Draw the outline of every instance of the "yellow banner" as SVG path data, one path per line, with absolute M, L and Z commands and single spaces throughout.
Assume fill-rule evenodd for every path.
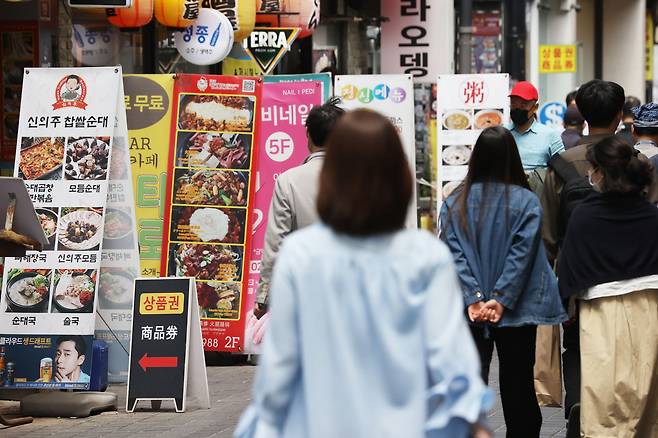
M 563 73 L 576 72 L 577 68 L 576 45 L 540 45 L 540 52 L 539 60 L 540 66 L 540 73 Z
M 163 220 L 170 138 L 172 99 L 174 80 L 173 75 L 124 75 L 125 100 L 130 141 L 130 151 L 136 209 L 136 213 L 140 260 L 141 276 L 150 277 L 159 277 L 162 246 Z
M 646 17 L 646 27 L 645 58 L 645 81 L 653 81 L 653 59 L 654 37 L 654 28 L 653 15 L 651 11 L 647 10 Z
M 151 314 L 182 314 L 184 309 L 184 294 L 176 292 L 160 292 L 158 293 L 144 293 L 140 295 L 139 310 L 140 314 L 144 315 Z

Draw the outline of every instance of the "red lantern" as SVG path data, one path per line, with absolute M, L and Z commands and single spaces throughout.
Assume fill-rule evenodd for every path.
M 136 28 L 141 27 L 149 23 L 153 16 L 153 0 L 133 0 L 132 5 L 127 8 L 112 8 L 106 9 L 106 14 L 109 22 L 114 25 L 121 28 Z

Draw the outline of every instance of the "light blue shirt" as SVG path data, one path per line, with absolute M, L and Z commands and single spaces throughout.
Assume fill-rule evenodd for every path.
M 234 436 L 241 438 L 267 436 L 298 438 L 374 437 L 382 438 L 467 437 L 471 426 L 488 410 L 492 395 L 480 378 L 480 363 L 463 311 L 464 305 L 451 254 L 445 245 L 425 231 L 407 230 L 383 236 L 356 238 L 339 235 L 323 224 L 315 224 L 291 235 L 285 241 L 276 263 L 271 286 L 271 316 L 254 385 L 254 400 L 241 419 Z
M 532 170 L 538 167 L 547 167 L 549 161 L 553 155 L 563 152 L 565 149 L 560 134 L 555 130 L 542 124 L 535 120 L 528 130 L 524 133 L 520 133 L 516 127 L 512 124 L 506 126 L 511 132 L 517 144 L 518 150 L 520 154 L 523 166 L 525 170 Z

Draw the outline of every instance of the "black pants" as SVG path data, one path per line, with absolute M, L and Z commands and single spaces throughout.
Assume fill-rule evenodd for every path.
M 563 324 L 563 345 L 564 351 L 562 354 L 562 362 L 565 393 L 565 400 L 564 404 L 565 410 L 565 418 L 568 418 L 571 408 L 576 404 L 580 402 L 580 389 L 581 377 L 580 356 L 579 333 L 579 320 L 577 316 L 574 320 Z
M 499 378 L 502 403 L 507 432 L 506 438 L 538 438 L 540 434 L 542 419 L 541 413 L 534 388 L 534 376 L 533 371 L 535 360 L 536 326 L 529 326 L 506 328 L 489 328 L 489 339 L 485 338 L 484 329 L 479 327 L 471 326 L 471 331 L 480 355 L 483 381 L 488 384 L 489 369 L 495 344 L 498 353 L 499 363 Z

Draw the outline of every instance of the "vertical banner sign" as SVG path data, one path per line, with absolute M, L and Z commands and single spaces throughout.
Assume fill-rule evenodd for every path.
M 171 115 L 173 104 L 172 98 L 174 83 L 174 75 L 124 75 L 125 103 L 128 123 L 130 158 L 132 171 L 137 220 L 137 228 L 140 256 L 141 277 L 161 277 L 160 269 L 162 246 L 163 224 L 170 141 Z
M 163 255 L 161 271 L 168 276 L 196 277 L 205 350 L 236 352 L 241 351 L 245 324 L 245 295 L 247 291 L 247 274 L 251 235 L 251 217 L 256 179 L 254 174 L 257 164 L 257 141 L 262 79 L 253 77 L 178 75 L 174 88 L 174 115 L 172 119 L 172 146 L 170 150 L 163 241 Z
M 378 112 L 390 119 L 395 126 L 401 138 L 413 175 L 415 175 L 415 139 L 414 126 L 415 122 L 414 107 L 414 96 L 413 79 L 411 75 L 348 75 L 344 76 L 336 76 L 335 83 L 336 93 L 342 98 L 344 107 L 349 110 L 359 108 L 367 108 Z M 406 226 L 412 228 L 417 227 L 416 199 L 414 186 L 414 194 L 410 208 Z
M 95 337 L 108 343 L 109 360 L 108 369 L 110 382 L 125 382 L 128 374 L 128 352 L 131 326 L 132 286 L 133 280 L 139 276 L 139 251 L 137 245 L 135 207 L 132 185 L 132 176 L 128 145 L 128 134 L 124 98 L 117 99 L 117 122 L 113 137 L 102 254 L 100 271 L 97 316 Z M 123 82 L 119 81 L 120 96 L 124 96 Z
M 138 400 L 174 400 L 176 412 L 183 412 L 186 407 L 186 399 L 194 397 L 205 408 L 210 408 L 206 371 L 199 322 L 198 306 L 193 278 L 144 278 L 135 280 L 134 293 L 134 304 L 132 312 L 132 335 L 130 343 L 130 360 L 126 408 L 126 412 L 133 412 Z
M 434 78 L 440 73 L 453 71 L 452 66 L 453 50 L 451 41 L 452 30 L 446 21 L 452 22 L 454 5 L 443 0 L 424 0 L 416 2 L 403 2 L 381 0 L 382 15 L 390 19 L 382 22 L 381 37 L 381 56 L 382 72 L 389 74 L 412 74 L 417 82 L 432 83 Z
M 265 83 L 263 87 L 263 97 L 260 112 L 259 159 L 257 175 L 257 184 L 254 207 L 254 223 L 252 227 L 252 239 L 247 300 L 245 304 L 247 319 L 244 344 L 246 353 L 258 353 L 265 329 L 258 330 L 265 322 L 264 318 L 258 320 L 252 315 L 260 274 L 260 269 L 269 209 L 276 179 L 280 174 L 293 167 L 300 165 L 309 154 L 305 125 L 307 116 L 312 108 L 322 104 L 322 83 L 317 81 L 308 82 Z
M 473 13 L 472 20 L 473 28 L 472 72 L 480 74 L 495 73 L 501 72 L 502 66 L 502 46 L 501 15 L 498 9 L 493 11 L 477 11 Z
M 121 67 L 71 68 L 25 69 L 14 176 L 24 179 L 48 241 L 44 252 L 28 252 L 24 258 L 6 258 L 0 305 L 0 354 L 4 353 L 5 371 L 1 386 L 13 388 L 27 388 L 87 389 L 90 381 L 93 336 L 95 325 L 105 219 L 108 213 L 106 207 L 117 111 L 117 99 L 122 99 L 120 85 Z
M 439 194 L 437 207 L 439 211 L 443 199 L 447 198 L 466 176 L 469 162 L 473 147 L 483 129 L 507 123 L 509 119 L 509 76 L 505 74 L 491 74 L 489 75 L 442 75 L 438 76 L 437 139 L 438 163 L 437 178 Z
M 264 76 L 264 82 L 268 83 L 272 82 L 276 83 L 283 82 L 295 82 L 318 81 L 322 84 L 322 103 L 327 102 L 333 94 L 333 86 L 331 73 L 311 73 L 309 74 L 274 75 Z

